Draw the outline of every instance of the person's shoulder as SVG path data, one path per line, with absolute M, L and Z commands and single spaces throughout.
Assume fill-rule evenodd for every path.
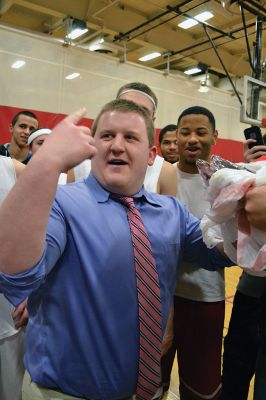
M 19 161 L 15 159 L 11 159 L 12 162 L 14 167 L 17 178 L 19 177 L 22 172 L 26 167 L 24 164 Z
M 176 167 L 175 167 L 170 163 L 164 160 L 163 161 L 163 162 L 158 182 L 157 188 L 159 193 L 162 194 L 167 195 L 171 195 L 175 196 L 177 192 L 177 178 Z

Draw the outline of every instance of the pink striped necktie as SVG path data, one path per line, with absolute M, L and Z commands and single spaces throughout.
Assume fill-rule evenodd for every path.
M 116 195 L 111 194 L 111 198 L 121 203 L 127 207 L 127 215 L 130 228 L 134 254 L 136 277 L 138 304 L 140 341 L 138 379 L 136 393 L 136 400 L 151 400 L 156 393 L 161 384 L 161 354 L 162 332 L 162 326 L 161 303 L 159 281 L 155 261 L 152 254 L 151 245 L 145 228 L 143 224 L 141 215 L 135 205 L 133 198 Z

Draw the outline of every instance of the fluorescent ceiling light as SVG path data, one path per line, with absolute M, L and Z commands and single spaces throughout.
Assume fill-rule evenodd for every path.
M 158 57 L 162 54 L 158 52 L 154 52 L 152 53 L 151 53 L 139 58 L 140 61 L 148 61 Z
M 208 11 L 205 11 L 195 16 L 195 18 L 201 22 L 204 22 L 212 18 L 213 17 L 215 16 L 210 12 Z
M 73 30 L 72 31 L 69 35 L 68 33 L 68 38 L 73 40 L 76 39 L 81 36 L 87 32 L 88 32 L 88 28 L 80 29 L 81 28 L 77 28 Z
M 65 77 L 65 79 L 71 80 L 76 78 L 81 75 L 80 74 L 80 73 L 75 72 L 71 74 L 70 74 Z
M 11 68 L 16 69 L 18 69 L 22 67 L 23 65 L 24 67 L 25 61 L 21 60 L 19 60 L 15 62 L 11 65 Z
M 193 19 L 186 19 L 186 20 L 179 24 L 177 25 L 180 27 L 184 29 L 187 29 L 192 27 L 198 24 L 198 22 Z
M 187 70 L 184 71 L 184 73 L 188 75 L 192 75 L 197 73 L 202 72 L 202 69 L 201 69 L 197 67 L 192 67 L 194 68 L 191 68 Z
M 197 14 L 194 18 L 196 19 L 187 19 L 179 24 L 177 25 L 180 27 L 184 29 L 187 29 L 192 27 L 198 24 L 197 20 L 201 22 L 204 22 L 210 19 L 215 16 L 210 12 L 208 11 L 201 12 L 203 13 Z

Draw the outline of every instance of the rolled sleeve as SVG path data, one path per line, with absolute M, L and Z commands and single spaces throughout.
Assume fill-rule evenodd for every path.
M 42 256 L 36 264 L 25 271 L 14 275 L 8 275 L 0 272 L 0 290 L 4 295 L 14 306 L 18 305 L 34 291 L 38 289 L 45 281 L 47 275 L 52 269 L 63 252 L 66 244 L 66 229 L 64 217 L 56 201 L 55 200 L 49 219 L 47 229 L 45 248 Z
M 14 275 L 8 275 L 0 272 L 0 287 L 1 291 L 8 300 L 15 306 L 17 306 L 44 282 L 46 274 L 45 271 L 45 259 L 46 249 L 41 258 L 36 265 L 24 272 Z

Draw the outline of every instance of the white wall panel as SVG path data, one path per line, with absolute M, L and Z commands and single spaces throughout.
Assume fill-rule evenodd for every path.
M 94 53 L 73 47 L 65 47 L 60 43 L 0 26 L 0 54 L 1 76 L 0 104 L 24 108 L 30 108 L 57 113 L 68 113 L 84 105 L 88 108 L 88 118 L 95 118 L 102 105 L 114 98 L 116 93 L 120 86 L 130 81 L 141 81 L 151 86 L 159 98 L 156 126 L 161 127 L 169 123 L 175 123 L 180 112 L 186 108 L 195 105 L 201 105 L 210 109 L 216 117 L 220 137 L 243 141 L 243 129 L 247 126 L 239 122 L 240 107 L 236 98 L 227 93 L 212 87 L 209 92 L 203 94 L 198 92 L 199 83 L 179 76 L 169 75 L 165 76 L 162 72 L 130 63 L 121 63 L 114 58 Z M 11 64 L 18 59 L 25 59 L 26 65 L 17 71 L 10 68 Z M 65 76 L 72 72 L 79 72 L 81 76 L 73 80 L 66 80 Z

